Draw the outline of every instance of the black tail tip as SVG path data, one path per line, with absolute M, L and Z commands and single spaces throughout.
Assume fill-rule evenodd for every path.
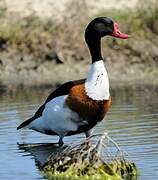
M 17 130 L 21 129 L 22 127 L 22 125 L 19 125 L 17 128 Z
M 21 123 L 17 128 L 17 130 L 18 130 L 27 126 L 35 119 L 31 118 Z

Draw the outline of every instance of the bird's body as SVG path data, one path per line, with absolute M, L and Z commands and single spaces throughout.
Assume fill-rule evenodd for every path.
M 110 19 L 101 18 L 97 20 L 100 21 L 95 23 L 96 19 L 92 21 L 89 25 L 86 30 L 85 37 L 91 53 L 92 57 L 92 64 L 88 72 L 86 79 L 79 80 L 75 81 L 70 81 L 62 85 L 51 94 L 48 97 L 45 102 L 37 111 L 34 116 L 22 123 L 17 129 L 25 127 L 32 129 L 45 134 L 52 135 L 56 135 L 60 136 L 59 143 L 61 146 L 63 143 L 63 137 L 80 133 L 84 132 L 88 137 L 90 134 L 90 130 L 99 122 L 104 118 L 109 109 L 111 105 L 111 99 L 109 89 L 109 82 L 108 75 L 101 56 L 100 48 L 98 48 L 100 42 L 98 38 L 103 36 L 95 33 L 96 29 L 100 34 L 100 28 L 102 28 L 99 23 L 106 23 L 103 21 Z M 91 34 L 97 39 L 95 43 L 92 41 Z M 98 26 L 94 27 L 97 23 Z M 114 29 L 110 32 L 113 33 Z M 92 29 L 95 27 L 95 31 Z M 95 46 L 97 47 L 94 49 Z
M 94 63 L 91 67 L 88 74 L 86 79 L 75 81 L 71 81 L 64 84 L 55 91 L 48 97 L 46 101 L 39 109 L 32 118 L 29 119 L 19 126 L 18 130 L 23 127 L 27 127 L 42 133 L 50 135 L 58 135 L 61 139 L 62 137 L 77 134 L 83 132 L 87 134 L 97 123 L 103 119 L 105 115 L 108 111 L 111 104 L 111 100 L 109 90 L 109 81 L 107 75 L 106 69 L 102 60 Z
M 33 129 L 43 133 L 52 135 L 55 134 L 63 137 L 66 136 L 76 134 L 83 132 L 86 132 L 95 126 L 98 122 L 102 120 L 109 108 L 111 103 L 111 99 L 109 100 L 105 100 L 99 101 L 93 100 L 86 95 L 84 84 L 80 84 L 72 87 L 69 94 L 67 95 L 59 96 L 51 100 L 47 103 L 46 104 L 41 116 L 32 121 L 28 126 L 31 129 Z

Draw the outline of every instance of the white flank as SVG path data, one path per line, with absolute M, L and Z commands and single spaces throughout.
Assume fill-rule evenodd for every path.
M 56 133 L 60 136 L 64 136 L 70 131 L 75 131 L 77 130 L 79 125 L 85 124 L 86 122 L 79 118 L 78 114 L 74 112 L 65 105 L 65 100 L 67 96 L 60 96 L 55 98 L 46 104 L 45 108 L 41 117 L 33 121 L 29 126 L 30 129 L 36 130 L 44 133 L 45 129 L 46 130 L 52 131 Z
M 109 82 L 108 75 L 106 69 L 102 60 L 95 62 L 92 64 L 87 76 L 86 82 L 85 83 L 85 87 L 87 95 L 94 100 L 108 100 L 110 95 L 109 90 Z

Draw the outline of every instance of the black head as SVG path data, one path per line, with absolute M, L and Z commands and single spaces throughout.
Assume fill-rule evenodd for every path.
M 92 36 L 98 38 L 104 37 L 104 36 L 112 34 L 114 30 L 114 25 L 113 21 L 109 18 L 105 17 L 100 17 L 96 18 L 89 23 L 85 31 L 85 38 L 88 38 L 88 36 L 91 36 L 92 39 Z
M 120 32 L 119 28 L 117 23 L 112 21 L 110 18 L 104 17 L 99 17 L 97 18 L 96 18 L 89 23 L 85 31 L 85 39 L 87 43 L 91 53 L 92 57 L 92 62 L 97 61 L 97 60 L 102 58 L 100 50 L 100 42 L 101 38 L 107 35 L 112 36 L 117 38 L 126 39 L 129 37 L 128 35 Z

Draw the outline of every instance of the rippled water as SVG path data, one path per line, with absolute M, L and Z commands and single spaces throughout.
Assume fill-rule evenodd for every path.
M 121 148 L 129 153 L 131 157 L 131 159 L 135 161 L 139 170 L 139 175 L 138 179 L 150 179 L 154 180 L 158 179 L 158 97 L 158 88 L 152 87 L 140 87 L 134 88 L 128 87 L 112 90 L 113 104 L 111 109 L 105 121 L 104 121 L 95 128 L 94 132 L 102 132 L 106 129 L 111 137 L 118 143 Z M 39 90 L 20 90 L 19 92 L 9 93 L 1 93 L 0 96 L 0 179 L 4 180 L 9 179 L 16 180 L 21 179 L 25 180 L 38 179 L 43 179 L 41 174 L 36 165 L 35 159 L 40 157 L 41 162 L 45 160 L 50 153 L 50 147 L 47 143 L 56 142 L 59 138 L 45 135 L 26 129 L 17 132 L 16 128 L 21 122 L 31 115 L 44 100 L 48 93 L 48 90 Z M 46 143 L 43 149 L 44 145 L 40 146 L 37 148 L 28 149 L 17 144 L 18 143 L 22 144 L 39 143 Z M 82 137 L 83 134 L 66 138 L 65 139 L 66 144 Z

